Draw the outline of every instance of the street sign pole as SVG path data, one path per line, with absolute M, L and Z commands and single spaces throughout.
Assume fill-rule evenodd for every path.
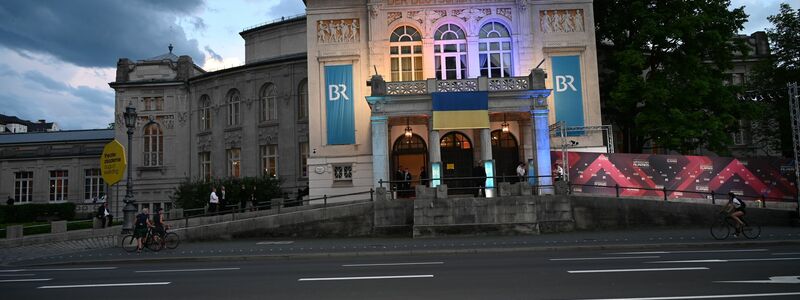
M 797 204 L 796 211 L 798 218 L 800 218 L 800 161 L 798 160 L 800 157 L 800 101 L 798 93 L 798 85 L 796 82 L 787 85 L 790 108 L 790 119 L 792 131 L 793 143 L 795 177 L 796 199 Z

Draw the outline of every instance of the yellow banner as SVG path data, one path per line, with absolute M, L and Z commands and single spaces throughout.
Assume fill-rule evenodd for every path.
M 113 140 L 105 145 L 104 149 L 101 156 L 101 171 L 103 179 L 107 185 L 112 185 L 122 180 L 127 164 L 124 147 L 116 140 Z
M 433 111 L 433 129 L 436 130 L 474 129 L 481 128 L 489 128 L 489 118 L 488 111 L 484 110 L 463 110 L 459 111 Z

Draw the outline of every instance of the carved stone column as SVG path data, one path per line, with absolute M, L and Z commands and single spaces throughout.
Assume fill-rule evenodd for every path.
M 374 187 L 380 187 L 379 180 L 388 181 L 392 179 L 389 176 L 388 136 L 388 117 L 383 115 L 374 115 L 370 117 L 371 123 L 372 158 Z M 383 187 L 389 187 L 387 185 Z

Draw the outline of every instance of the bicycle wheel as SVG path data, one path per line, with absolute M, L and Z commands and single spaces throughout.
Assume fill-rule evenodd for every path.
M 168 249 L 173 249 L 177 248 L 180 243 L 180 238 L 177 234 L 173 232 L 168 232 L 163 239 L 164 247 Z
M 158 235 L 155 235 L 146 240 L 146 247 L 152 251 L 157 252 L 161 250 L 163 245 L 161 239 Z
M 742 228 L 742 232 L 745 237 L 749 239 L 755 239 L 759 237 L 761 233 L 761 227 L 757 225 L 753 225 L 747 224 Z
M 124 250 L 128 252 L 132 252 L 136 251 L 137 247 L 138 247 L 136 237 L 135 239 L 133 235 L 128 235 L 124 236 L 121 242 L 121 245 Z
M 726 239 L 729 235 L 730 233 L 730 229 L 726 221 L 720 219 L 720 220 L 715 221 L 710 228 L 711 235 L 717 240 L 722 240 Z

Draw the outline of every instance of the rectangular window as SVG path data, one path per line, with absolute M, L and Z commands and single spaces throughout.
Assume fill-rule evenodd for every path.
M 203 106 L 205 107 L 201 107 L 199 118 L 200 126 L 200 130 L 203 131 L 210 130 L 211 128 L 211 108 L 208 106 Z
M 334 181 L 352 181 L 352 166 L 350 165 L 337 165 L 339 166 L 334 166 Z
M 207 182 L 211 180 L 212 175 L 211 162 L 211 157 L 210 152 L 200 152 L 199 154 L 200 170 L 200 174 L 201 178 Z
M 260 145 L 261 165 L 262 171 L 265 176 L 273 177 L 277 177 L 278 147 L 277 145 Z
M 227 150 L 228 170 L 228 176 L 233 177 L 240 177 L 241 173 L 240 174 L 241 167 L 240 154 L 241 148 L 233 148 Z
M 50 202 L 60 202 L 68 200 L 68 171 L 64 170 L 57 170 L 53 171 L 50 171 Z
M 143 98 L 144 106 L 144 110 L 147 111 L 158 111 L 163 110 L 163 97 L 145 97 Z
M 744 126 L 743 122 L 739 121 L 738 124 L 739 125 L 736 131 L 732 133 L 734 145 L 745 145 L 744 136 L 744 130 L 743 126 Z
M 104 196 L 105 188 L 105 184 L 102 178 L 100 169 L 85 169 L 85 174 L 84 179 L 85 183 L 84 188 L 84 200 L 99 200 L 102 193 Z
M 20 172 L 15 172 L 15 178 L 14 203 L 28 203 L 32 201 L 32 196 L 33 172 L 27 171 Z
M 307 178 L 308 176 L 308 164 L 309 148 L 309 144 L 306 142 L 302 143 L 301 142 L 299 146 L 300 156 L 299 154 L 300 163 L 299 165 L 301 169 L 300 174 L 302 178 Z

